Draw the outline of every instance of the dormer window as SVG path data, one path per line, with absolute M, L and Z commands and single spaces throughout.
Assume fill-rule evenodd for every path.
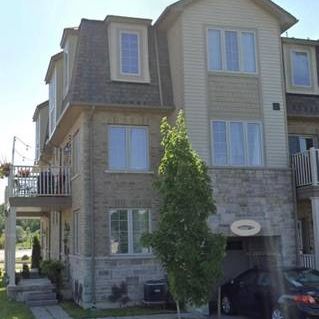
M 120 32 L 120 51 L 121 59 L 120 57 L 121 63 L 121 74 L 134 75 L 138 76 L 140 73 L 140 41 L 138 33 L 126 32 Z
M 109 48 L 109 55 L 111 74 L 111 80 L 115 81 L 127 82 L 150 83 L 149 63 L 148 42 L 148 25 L 143 23 L 130 23 L 110 22 L 108 26 Z
M 309 52 L 305 51 L 301 51 L 293 50 L 291 51 L 292 73 L 292 80 L 293 86 L 306 87 L 310 87 L 311 85 L 311 78 L 310 61 Z
M 57 114 L 57 108 L 56 103 L 57 105 L 56 86 L 56 70 L 54 70 L 51 80 L 49 84 L 49 130 L 50 136 L 52 135 L 54 131 L 56 126 Z

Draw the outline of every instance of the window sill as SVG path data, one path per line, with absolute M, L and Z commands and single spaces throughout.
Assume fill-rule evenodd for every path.
M 239 77 L 257 78 L 259 77 L 259 74 L 257 73 L 238 72 L 226 71 L 216 71 L 208 70 L 208 75 L 217 76 L 222 76 Z
M 124 254 L 122 255 L 112 255 L 109 257 L 108 258 L 113 260 L 120 259 L 118 260 L 129 259 L 151 259 L 155 258 L 154 254 L 130 254 L 124 255 Z
M 229 169 L 246 170 L 262 170 L 266 169 L 266 166 L 234 166 L 226 165 L 228 166 L 219 166 L 215 165 L 217 166 L 209 166 L 209 169 Z
M 109 170 L 105 170 L 104 172 L 108 174 L 133 174 L 142 175 L 144 174 L 149 175 L 153 175 L 155 174 L 154 171 L 125 171 Z

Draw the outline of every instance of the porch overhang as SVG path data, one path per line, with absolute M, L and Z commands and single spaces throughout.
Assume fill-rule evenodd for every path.
M 35 197 L 10 197 L 9 202 L 11 207 L 15 207 L 17 209 L 17 213 L 30 213 L 35 212 L 33 213 L 40 212 L 44 213 L 46 212 L 62 210 L 66 209 L 71 208 L 72 204 L 72 200 L 71 196 L 60 196 L 62 197 L 54 196 L 39 196 Z
M 297 188 L 297 199 L 301 201 L 302 200 L 308 200 L 312 198 L 319 198 L 319 186 L 314 186 L 310 185 L 308 186 Z

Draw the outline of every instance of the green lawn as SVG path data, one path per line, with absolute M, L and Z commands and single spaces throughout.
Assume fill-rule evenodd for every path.
M 121 317 L 128 316 L 149 315 L 171 313 L 173 313 L 169 311 L 156 308 L 151 308 L 135 307 L 115 309 L 101 310 L 84 310 L 73 303 L 69 302 L 65 302 L 61 304 L 63 308 L 72 318 L 77 319 L 101 318 L 106 317 Z
M 34 319 L 34 317 L 28 307 L 24 304 L 11 301 L 9 301 L 7 297 L 5 288 L 0 288 L 0 318 L 3 319 Z

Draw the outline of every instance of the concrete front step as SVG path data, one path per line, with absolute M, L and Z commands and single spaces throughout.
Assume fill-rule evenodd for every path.
M 57 303 L 56 297 L 55 286 L 46 278 L 38 278 L 40 279 L 35 279 L 21 280 L 17 287 L 18 291 L 17 296 L 17 300 L 25 303 L 30 306 L 37 306 L 56 305 Z
M 56 299 L 56 294 L 57 293 L 48 291 L 49 292 L 43 291 L 40 291 L 36 292 L 26 292 L 24 293 L 24 297 L 26 301 L 41 300 L 49 300 Z
M 53 300 L 38 300 L 26 301 L 26 304 L 31 307 L 47 306 L 54 305 L 55 305 L 59 302 L 55 299 L 51 299 Z

